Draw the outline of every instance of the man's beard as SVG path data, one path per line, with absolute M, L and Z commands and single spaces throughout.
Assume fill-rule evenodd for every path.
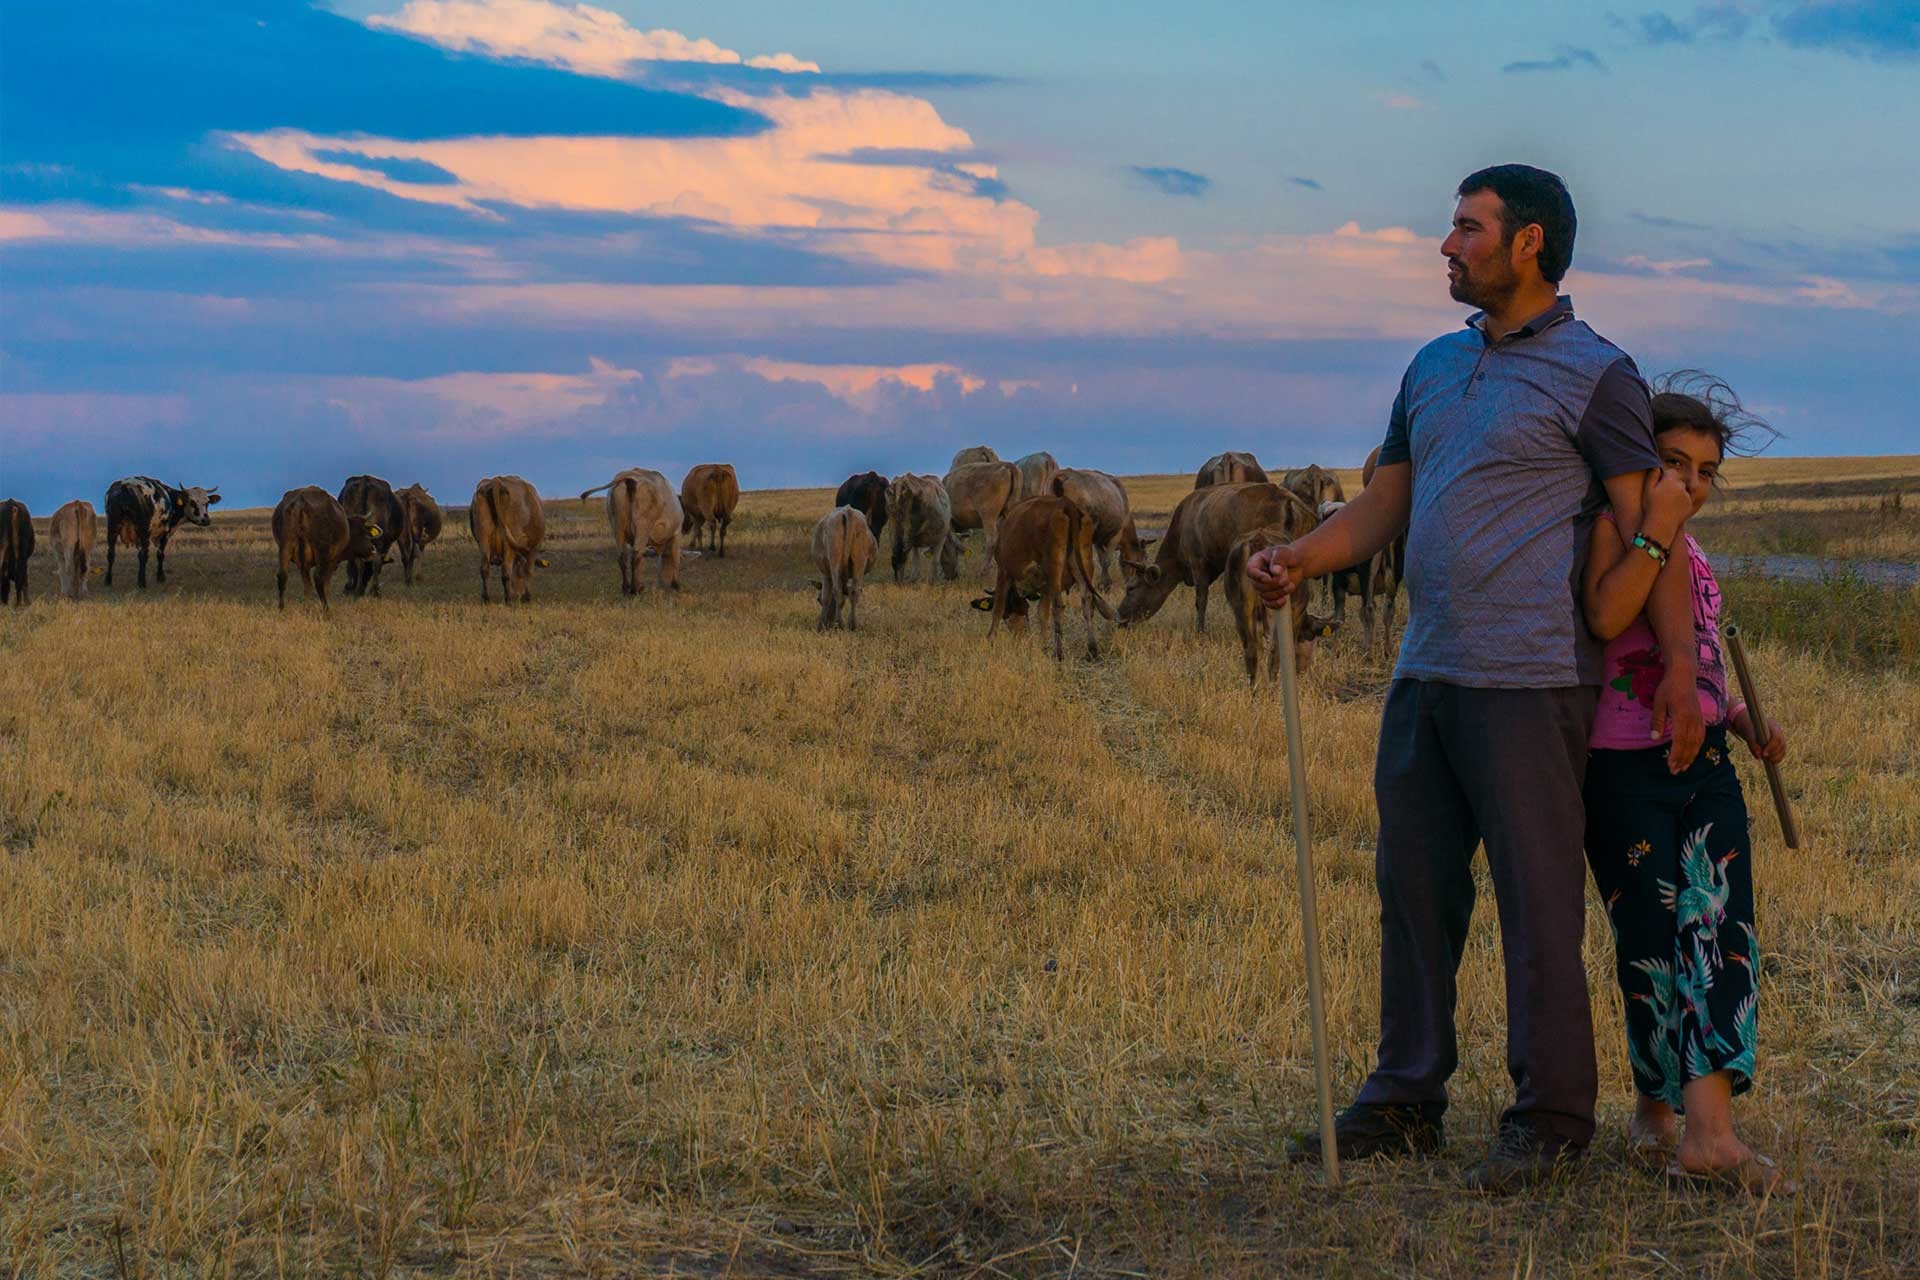
M 1454 300 L 1483 311 L 1492 311 L 1512 296 L 1517 286 L 1517 276 L 1510 270 L 1499 280 L 1484 280 L 1474 277 L 1465 263 L 1456 258 L 1449 261 L 1458 268 L 1458 274 L 1449 277 L 1449 293 Z

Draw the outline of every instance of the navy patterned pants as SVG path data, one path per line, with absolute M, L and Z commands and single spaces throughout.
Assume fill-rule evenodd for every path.
M 1624 998 L 1629 1056 L 1638 1091 L 1680 1109 L 1684 1084 L 1722 1069 L 1731 1073 L 1735 1094 L 1748 1090 L 1754 1070 L 1759 954 L 1755 933 L 1748 813 L 1730 754 L 1725 725 L 1709 726 L 1704 746 L 1692 766 L 1677 777 L 1668 773 L 1665 748 L 1591 751 L 1585 782 L 1587 858 L 1613 927 L 1618 981 Z

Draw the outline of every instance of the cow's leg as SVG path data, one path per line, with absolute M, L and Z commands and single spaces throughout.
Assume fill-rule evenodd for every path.
M 1362 577 L 1362 586 L 1360 594 L 1360 605 L 1363 629 L 1363 653 L 1370 655 L 1372 651 L 1372 641 L 1374 632 L 1375 610 L 1374 602 L 1375 592 L 1375 584 L 1371 564 Z
M 137 547 L 138 570 L 137 575 L 137 587 L 144 590 L 147 585 L 147 567 L 149 556 L 149 541 L 143 536 Z
M 324 582 L 323 573 L 315 563 L 303 558 L 299 563 L 299 571 L 303 585 L 303 599 L 311 599 L 319 593 L 318 582 Z M 330 571 L 331 566 L 326 566 L 326 571 Z
M 672 535 L 660 554 L 660 582 L 662 587 L 676 592 L 680 590 L 681 550 L 678 535 Z
M 1098 659 L 1099 655 L 1094 617 L 1095 613 L 1091 590 L 1084 589 L 1080 592 L 1082 613 L 1087 635 L 1087 655 L 1090 660 Z
M 111 586 L 116 547 L 119 537 L 119 521 L 114 518 L 110 508 L 107 526 L 107 548 L 106 570 L 102 585 Z
M 1201 634 L 1205 633 L 1208 598 L 1211 585 L 1211 579 L 1199 579 L 1195 584 L 1196 631 Z
M 352 597 L 358 594 L 357 589 L 359 578 L 359 563 L 357 559 L 350 556 L 345 563 L 346 578 L 345 583 L 345 592 L 347 596 Z
M 369 564 L 369 578 L 368 589 L 370 594 L 377 597 L 380 595 L 380 579 L 384 562 L 384 556 L 376 549 L 375 554 Z
M 304 563 L 301 566 L 303 581 L 310 595 L 318 598 L 324 617 L 330 616 L 330 607 L 326 589 L 335 565 L 323 561 L 316 565 L 310 566 Z
M 490 603 L 489 590 L 489 577 L 490 565 L 484 554 L 479 568 L 482 597 L 482 603 Z
M 165 560 L 166 548 L 169 535 L 164 533 L 155 540 L 156 583 L 162 583 L 166 582 Z
M 1112 582 L 1112 567 L 1115 555 L 1111 542 L 1105 545 L 1096 547 L 1096 552 L 1101 568 L 1101 575 L 1100 586 L 1103 592 L 1111 588 Z
M 848 631 L 857 631 L 857 613 L 861 590 L 861 574 L 850 569 L 846 576 L 847 611 L 848 617 Z
M 718 554 L 723 559 L 726 554 L 725 546 L 727 534 L 731 520 L 730 516 L 723 516 L 719 522 Z
M 403 580 L 405 585 L 411 587 L 414 582 L 414 554 L 410 542 L 403 539 L 400 546 L 400 551 L 403 570 Z
M 1242 650 L 1244 663 L 1251 688 L 1257 688 L 1261 632 L 1260 613 L 1257 605 L 1238 593 L 1230 593 L 1229 603 L 1233 606 L 1231 612 Z

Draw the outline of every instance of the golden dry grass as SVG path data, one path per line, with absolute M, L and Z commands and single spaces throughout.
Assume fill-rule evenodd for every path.
M 1920 672 L 1842 664 L 1759 638 L 1751 647 L 1777 716 L 1792 729 L 1805 850 L 1785 852 L 1752 770 L 1766 976 L 1760 1085 L 1740 1110 L 1747 1133 L 1793 1168 L 1806 1189 L 1793 1203 L 1670 1193 L 1626 1165 L 1619 1136 L 1630 1093 L 1601 913 L 1586 934 L 1602 1053 L 1602 1134 L 1577 1181 L 1507 1202 L 1457 1191 L 1506 1096 L 1503 995 L 1489 893 L 1461 976 L 1462 1063 L 1444 1158 L 1362 1168 L 1336 1193 L 1279 1157 L 1314 1105 L 1277 700 L 1248 696 L 1224 619 L 1196 638 L 1186 592 L 1098 663 L 1050 661 L 1032 636 L 986 644 L 970 557 L 959 585 L 870 588 L 859 634 L 816 635 L 803 545 L 828 492 L 748 493 L 728 560 L 690 560 L 681 596 L 624 601 L 597 505 L 555 502 L 532 610 L 479 607 L 471 547 L 456 517 L 413 594 L 274 612 L 265 512 L 231 513 L 177 538 L 167 588 L 59 604 L 39 562 L 34 606 L 0 621 L 0 1255 L 12 1275 L 538 1275 L 1913 1274 L 1920 1247 Z M 1349 1093 L 1369 1065 L 1377 1011 L 1370 762 L 1388 667 L 1347 640 L 1323 651 L 1304 694 L 1338 1092 Z M 1143 482 L 1142 507 L 1171 506 L 1172 482 Z

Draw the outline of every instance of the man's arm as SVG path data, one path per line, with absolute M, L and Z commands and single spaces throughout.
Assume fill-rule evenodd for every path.
M 1328 520 L 1297 541 L 1261 551 L 1249 559 L 1246 572 L 1264 604 L 1276 608 L 1305 581 L 1366 561 L 1407 528 L 1411 505 L 1411 462 L 1404 461 L 1376 467 L 1372 482 Z
M 1645 607 L 1650 627 L 1660 645 L 1665 671 L 1653 699 L 1651 732 L 1657 741 L 1671 723 L 1673 740 L 1668 753 L 1670 773 L 1678 774 L 1690 766 L 1704 743 L 1704 726 L 1697 695 L 1697 642 L 1693 628 L 1692 589 L 1689 560 L 1676 532 L 1667 563 L 1659 569 Z M 1647 490 L 1650 472 L 1628 472 L 1604 480 L 1620 534 L 1627 541 L 1643 527 L 1642 496 Z M 1628 556 L 1647 559 L 1638 552 L 1629 550 Z

